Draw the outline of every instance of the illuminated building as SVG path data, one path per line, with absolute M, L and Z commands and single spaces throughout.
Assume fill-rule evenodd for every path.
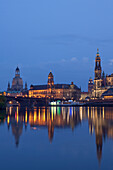
M 97 49 L 97 52 L 95 60 L 95 73 L 94 84 L 92 84 L 93 82 L 91 79 L 88 85 L 88 90 L 90 91 L 92 99 L 93 98 L 101 98 L 102 94 L 110 88 L 113 87 L 113 74 L 109 75 L 110 76 L 106 75 L 106 77 L 104 71 L 102 73 L 101 60 L 99 53 L 99 49 Z
M 113 86 L 113 73 L 110 75 L 106 75 L 106 82 L 107 86 Z
M 54 77 L 51 71 L 48 76 L 48 81 L 47 85 L 31 85 L 30 88 L 29 93 L 29 97 L 43 98 L 48 97 L 46 98 L 62 99 L 66 100 L 67 99 L 78 100 L 80 97 L 81 93 L 81 89 L 77 87 L 77 86 L 73 84 L 73 82 L 70 84 L 54 84 Z
M 85 99 L 89 96 L 89 92 L 81 92 L 81 96 L 80 100 L 87 100 Z
M 92 93 L 91 92 L 93 88 L 93 79 L 90 77 L 88 84 L 88 93 Z
M 6 92 L 8 96 L 17 96 L 17 95 L 21 96 L 23 91 L 25 93 L 26 92 L 27 94 L 27 83 L 25 83 L 25 90 L 23 87 L 23 81 L 21 77 L 20 76 L 20 69 L 17 67 L 15 71 L 15 77 L 13 79 L 11 87 L 10 86 L 10 82 L 8 82 L 8 85 L 7 92 Z
M 110 88 L 102 94 L 102 98 L 107 99 L 113 99 L 113 88 Z

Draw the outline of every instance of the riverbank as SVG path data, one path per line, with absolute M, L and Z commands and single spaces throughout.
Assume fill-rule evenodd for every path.
M 6 107 L 6 100 L 5 96 L 0 96 L 0 110 L 4 110 Z

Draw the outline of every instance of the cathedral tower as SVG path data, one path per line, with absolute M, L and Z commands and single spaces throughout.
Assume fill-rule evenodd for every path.
M 99 55 L 99 49 L 97 49 L 97 52 L 95 62 L 95 80 L 100 79 L 101 79 L 102 68 L 101 67 L 101 59 Z
M 99 49 L 97 49 L 97 52 L 95 60 L 95 72 L 94 87 L 94 91 L 95 95 L 93 96 L 97 97 L 101 97 L 101 92 L 102 94 L 101 90 L 102 84 L 102 74 L 101 59 L 99 53 Z

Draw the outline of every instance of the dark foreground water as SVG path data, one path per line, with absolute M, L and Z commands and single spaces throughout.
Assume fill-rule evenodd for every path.
M 47 169 L 52 170 L 56 170 L 61 169 L 68 170 L 95 170 L 99 169 L 106 170 L 113 170 L 113 108 L 95 107 L 88 108 L 82 107 L 67 107 L 35 108 L 31 109 L 25 108 L 26 109 L 14 108 L 11 107 L 6 109 L 6 115 L 4 111 L 0 111 L 0 169 L 3 170 L 7 169 L 8 170 L 43 170 Z

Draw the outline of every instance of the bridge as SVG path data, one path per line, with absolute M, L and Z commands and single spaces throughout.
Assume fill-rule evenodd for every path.
M 49 104 L 49 100 L 46 98 L 36 98 L 22 97 L 18 97 L 6 96 L 6 104 L 9 105 L 7 104 L 11 105 L 10 104 L 14 105 L 18 104 L 16 105 L 21 105 L 21 107 L 26 107 L 27 106 L 31 107 L 36 106 L 45 106 Z

